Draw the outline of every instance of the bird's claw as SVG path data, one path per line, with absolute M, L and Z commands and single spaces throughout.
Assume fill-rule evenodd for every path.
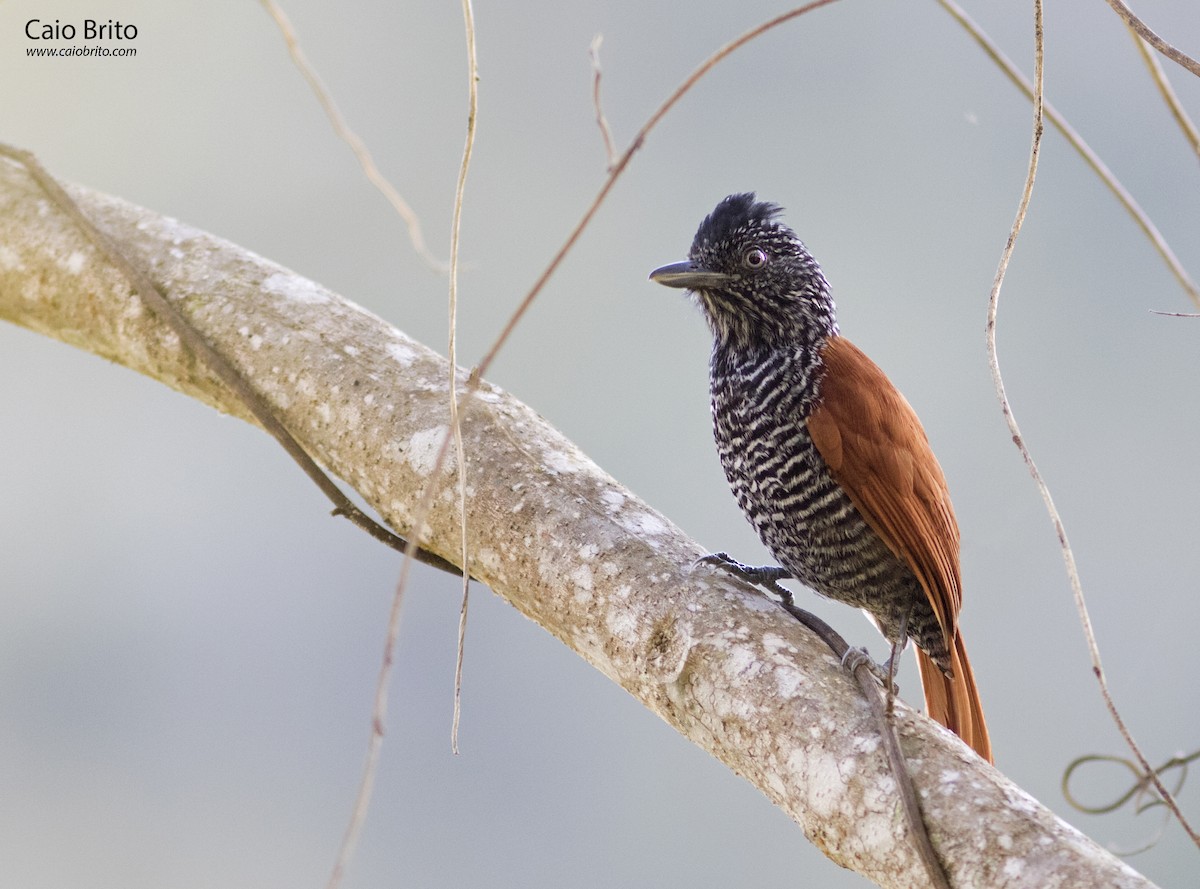
M 777 582 L 782 579 L 789 579 L 794 576 L 787 569 L 776 566 L 749 566 L 737 561 L 726 552 L 716 552 L 698 559 L 695 564 L 707 564 L 716 566 L 751 584 L 762 587 L 776 596 L 787 605 L 794 604 L 792 593 Z
M 873 660 L 865 648 L 859 647 L 849 647 L 843 655 L 841 661 L 843 668 L 852 675 L 859 666 L 865 666 L 887 691 L 890 681 L 891 683 L 891 696 L 899 693 L 899 687 L 892 680 L 891 672 L 888 664 L 880 664 Z

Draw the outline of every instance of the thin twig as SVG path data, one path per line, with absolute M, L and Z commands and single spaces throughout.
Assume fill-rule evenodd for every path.
M 1121 0 L 1108 0 L 1110 7 L 1121 17 L 1132 30 L 1159 52 L 1196 75 L 1200 77 L 1200 63 L 1186 54 L 1167 43 L 1134 14 L 1132 10 Z
M 1080 757 L 1070 763 L 1062 778 L 1062 792 L 1068 803 L 1078 810 L 1088 814 L 1100 815 L 1114 812 L 1132 800 L 1134 813 L 1138 815 L 1154 807 L 1163 806 L 1163 819 L 1157 830 L 1138 847 L 1117 849 L 1111 842 L 1108 847 L 1120 857 L 1129 857 L 1151 849 L 1161 840 L 1171 819 L 1171 812 L 1166 809 L 1162 800 L 1150 792 L 1150 781 L 1131 760 L 1121 757 L 1093 754 Z M 1105 762 L 1117 764 L 1127 769 L 1135 779 L 1131 786 L 1110 803 L 1094 806 L 1083 805 L 1070 789 L 1070 778 L 1079 767 L 1096 762 Z M 1189 763 L 1200 757 L 1200 750 L 1186 755 L 1181 754 L 1172 756 L 1154 771 L 1158 776 L 1170 770 L 1178 770 L 1173 793 L 1181 792 L 1187 777 Z
M 310 86 L 336 133 L 351 149 L 369 181 L 383 194 L 406 225 L 413 249 L 430 268 L 439 273 L 445 273 L 448 267 L 430 252 L 425 242 L 419 218 L 395 187 L 379 170 L 364 142 L 349 126 L 322 80 L 302 50 L 296 32 L 280 6 L 273 0 L 260 1 L 281 32 L 293 61 Z
M 389 616 L 383 657 L 376 686 L 368 749 L 350 821 L 340 844 L 334 866 L 326 885 L 326 889 L 338 889 L 353 855 L 365 821 L 375 781 L 386 725 L 389 679 L 399 632 L 401 609 L 412 560 L 407 554 L 402 563 Z
M 1021 433 L 1007 396 L 999 364 L 996 343 L 996 324 L 999 298 L 1004 278 L 1031 200 L 1044 126 L 1044 36 L 1041 0 L 1035 0 L 1035 80 L 1033 92 L 1034 116 L 1032 143 L 1027 177 L 1017 212 L 996 273 L 988 304 L 986 335 L 988 358 L 994 385 L 1010 433 L 1045 504 L 1058 538 L 1074 599 L 1103 699 L 1118 730 L 1166 803 L 1195 842 L 1200 846 L 1200 840 L 1184 818 L 1173 798 L 1152 770 L 1121 716 L 1109 691 L 1075 559 L 1060 514 Z
M 1192 280 L 1160 232 L 1136 201 L 1099 157 L 1050 102 L 1043 101 L 1044 114 L 1108 187 L 1143 231 L 1193 302 L 1200 307 L 1200 289 Z M 970 17 L 952 0 L 938 0 L 941 6 L 951 14 L 1007 76 L 1029 98 L 1033 98 L 1033 86 L 1017 67 Z
M 814 0 L 781 14 L 749 30 L 717 50 L 694 70 L 651 115 L 616 161 L 591 204 L 510 317 L 473 373 L 474 380 L 482 378 L 545 285 L 578 240 L 635 154 L 643 145 L 647 137 L 669 111 L 714 67 L 731 54 L 763 34 L 793 19 L 830 4 L 836 0 Z
M 46 194 L 74 223 L 80 230 L 132 284 L 143 302 L 171 328 L 190 351 L 241 400 L 262 428 L 276 439 L 284 449 L 334 505 L 333 514 L 343 516 L 378 540 L 397 550 L 411 552 L 418 561 L 457 575 L 461 571 L 447 560 L 425 550 L 409 546 L 406 541 L 380 525 L 360 510 L 316 464 L 278 417 L 275 410 L 225 356 L 212 347 L 200 332 L 181 314 L 143 270 L 126 257 L 117 244 L 93 223 L 58 183 L 42 166 L 32 153 L 0 143 L 0 153 L 21 163 Z
M 459 723 L 461 676 L 470 578 L 468 564 L 465 488 L 465 460 L 457 395 L 456 337 L 459 240 L 465 184 L 474 142 L 477 107 L 477 63 L 473 11 L 469 0 L 463 0 L 468 55 L 469 109 L 467 135 L 456 188 L 451 237 L 449 276 L 449 333 L 448 338 L 450 417 L 458 460 L 458 487 L 462 534 L 460 556 L 463 568 L 463 595 L 459 623 L 452 735 L 452 750 L 458 754 L 457 733 Z M 411 563 L 406 554 L 397 583 L 388 622 L 381 668 L 377 679 L 367 756 L 353 808 L 350 823 L 343 837 L 326 889 L 337 889 L 357 846 L 357 842 L 367 815 L 378 768 L 386 725 L 388 690 L 398 637 L 401 606 L 408 581 Z M 436 468 L 418 506 L 414 527 L 420 529 L 432 504 L 433 480 L 439 472 Z M 439 457 L 444 459 L 445 445 L 449 439 L 445 439 Z
M 1068 803 L 1081 812 L 1094 815 L 1111 813 L 1124 806 L 1127 802 L 1140 796 L 1146 792 L 1150 783 L 1147 775 L 1138 769 L 1136 764 L 1126 758 L 1109 755 L 1089 754 L 1073 760 L 1064 772 L 1061 783 L 1062 792 Z M 1131 786 L 1109 803 L 1092 806 L 1081 803 L 1070 789 L 1070 781 L 1075 771 L 1085 765 L 1099 762 L 1111 763 L 1123 766 L 1134 778 Z M 1154 770 L 1154 774 L 1162 774 L 1170 770 L 1178 770 L 1179 776 L 1177 780 L 1175 793 L 1181 789 L 1186 778 L 1189 764 L 1200 758 L 1200 749 L 1191 753 L 1174 755 Z M 1135 808 L 1138 814 L 1156 803 L 1138 803 Z
M 1129 31 L 1162 97 L 1194 152 L 1200 159 L 1200 133 L 1182 105 L 1156 55 L 1146 41 L 1131 27 Z
M 597 34 L 589 48 L 589 55 L 593 72 L 593 88 L 592 99 L 597 124 L 600 130 L 605 150 L 607 169 L 611 171 L 617 159 L 616 150 L 610 126 L 604 113 L 601 98 L 601 84 L 602 76 L 599 58 L 599 52 L 603 39 L 603 35 Z
M 449 319 L 449 346 L 448 353 L 450 372 L 449 390 L 451 422 L 458 465 L 458 486 L 461 536 L 461 563 L 463 567 L 463 584 L 457 640 L 457 651 L 454 684 L 452 732 L 451 739 L 453 754 L 459 754 L 458 733 L 460 723 L 462 677 L 469 598 L 468 535 L 466 500 L 466 462 L 457 392 L 457 359 L 456 344 L 458 267 L 459 263 L 459 240 L 464 192 L 474 144 L 478 106 L 478 75 L 474 19 L 471 0 L 462 0 L 468 59 L 469 108 L 466 138 L 456 187 L 450 250 Z

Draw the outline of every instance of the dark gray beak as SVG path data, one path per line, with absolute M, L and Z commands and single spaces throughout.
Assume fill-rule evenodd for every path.
M 683 261 L 661 267 L 650 273 L 649 279 L 669 287 L 693 290 L 711 290 L 720 288 L 729 283 L 733 278 L 726 274 L 709 270 L 690 261 Z

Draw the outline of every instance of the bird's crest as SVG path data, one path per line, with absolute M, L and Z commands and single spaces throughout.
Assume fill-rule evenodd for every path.
M 712 212 L 705 217 L 695 236 L 694 247 L 711 246 L 729 242 L 754 229 L 783 228 L 776 220 L 783 212 L 783 208 L 771 202 L 757 202 L 755 193 L 748 192 L 730 195 L 722 200 Z

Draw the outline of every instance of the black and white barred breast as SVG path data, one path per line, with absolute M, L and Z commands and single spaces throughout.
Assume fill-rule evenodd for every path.
M 941 630 L 914 574 L 864 520 L 847 494 L 834 478 L 810 437 L 806 419 L 820 400 L 821 345 L 729 350 L 718 345 L 712 356 L 710 377 L 714 435 L 722 467 L 739 506 L 775 559 L 799 581 L 821 595 L 866 610 L 889 640 L 896 640 L 905 610 L 913 609 L 907 633 L 942 666 L 948 656 Z

